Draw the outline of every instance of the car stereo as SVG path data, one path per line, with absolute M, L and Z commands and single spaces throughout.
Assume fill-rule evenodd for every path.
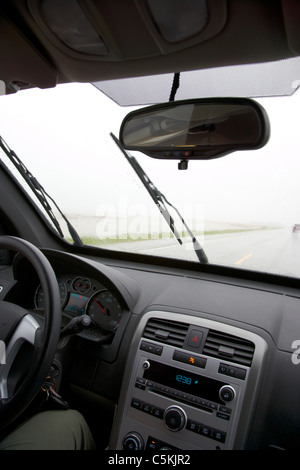
M 120 404 L 114 424 L 110 448 L 130 450 L 148 450 L 171 449 L 182 450 L 205 449 L 229 449 L 241 446 L 251 412 L 259 373 L 266 348 L 265 342 L 257 335 L 210 321 L 201 320 L 201 326 L 195 323 L 197 319 L 190 317 L 194 325 L 187 325 L 185 339 L 182 344 L 177 346 L 165 340 L 169 336 L 164 334 L 159 323 L 159 330 L 150 340 L 145 333 L 145 326 L 137 341 L 136 346 L 133 350 L 134 359 L 128 367 L 129 371 L 122 392 Z M 219 346 L 218 354 L 207 355 L 205 346 L 210 326 L 217 327 L 219 331 L 233 331 L 239 334 L 238 339 L 244 346 L 253 349 L 253 356 L 247 365 L 240 364 L 230 353 L 233 348 L 224 345 Z M 189 339 L 195 339 L 197 334 L 201 339 L 201 344 L 188 346 Z

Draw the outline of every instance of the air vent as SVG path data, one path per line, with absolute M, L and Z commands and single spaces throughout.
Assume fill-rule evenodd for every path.
M 143 336 L 148 339 L 154 340 L 180 348 L 183 346 L 188 329 L 189 326 L 183 323 L 176 322 L 158 319 L 153 318 L 149 320 L 146 326 L 144 331 Z
M 252 342 L 237 337 L 213 330 L 209 330 L 202 353 L 208 356 L 211 356 L 246 366 L 250 367 L 252 362 L 255 346 Z

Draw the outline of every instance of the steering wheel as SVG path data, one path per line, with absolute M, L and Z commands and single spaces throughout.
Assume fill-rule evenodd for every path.
M 18 420 L 36 396 L 50 368 L 58 343 L 61 324 L 61 308 L 58 284 L 53 270 L 49 262 L 39 249 L 30 243 L 19 238 L 8 236 L 0 236 L 0 247 L 9 250 L 20 253 L 32 264 L 39 278 L 44 294 L 45 300 L 44 321 L 42 327 L 38 324 L 35 318 L 23 308 L 10 302 L 0 301 L 0 345 L 5 351 L 5 361 L 0 355 L 0 433 L 1 439 Z M 16 370 L 16 359 L 23 345 L 29 345 L 33 355 L 30 356 L 31 364 L 25 377 L 21 379 L 21 371 Z M 19 384 L 16 388 L 11 386 L 11 376 L 14 376 L 13 380 Z

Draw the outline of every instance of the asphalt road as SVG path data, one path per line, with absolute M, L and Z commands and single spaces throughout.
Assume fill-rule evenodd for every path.
M 221 242 L 216 238 L 205 239 L 205 246 L 210 263 L 223 264 L 237 267 L 293 276 L 300 277 L 300 233 L 293 234 L 290 228 L 289 229 L 263 230 L 237 233 L 230 236 L 221 238 Z
M 204 240 L 199 240 L 204 249 L 210 263 L 243 268 L 293 276 L 300 277 L 300 233 L 293 233 L 289 227 L 288 229 L 275 229 L 259 230 L 206 236 Z M 163 256 L 184 259 L 197 260 L 192 244 L 187 238 L 181 247 L 175 239 L 165 239 L 163 240 L 150 240 L 126 243 L 113 247 L 122 251 L 131 251 L 148 254 L 156 256 Z

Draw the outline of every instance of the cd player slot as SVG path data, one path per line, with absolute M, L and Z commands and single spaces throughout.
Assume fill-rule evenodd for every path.
M 157 385 L 157 389 L 155 386 L 150 387 L 149 390 L 151 392 L 165 397 L 174 399 L 181 403 L 187 404 L 206 412 L 211 413 L 219 407 L 215 403 L 211 403 L 196 397 L 190 396 L 185 397 L 182 393 L 182 395 L 176 390 L 165 391 L 161 389 L 161 386 Z M 200 403 L 203 402 L 203 404 Z

